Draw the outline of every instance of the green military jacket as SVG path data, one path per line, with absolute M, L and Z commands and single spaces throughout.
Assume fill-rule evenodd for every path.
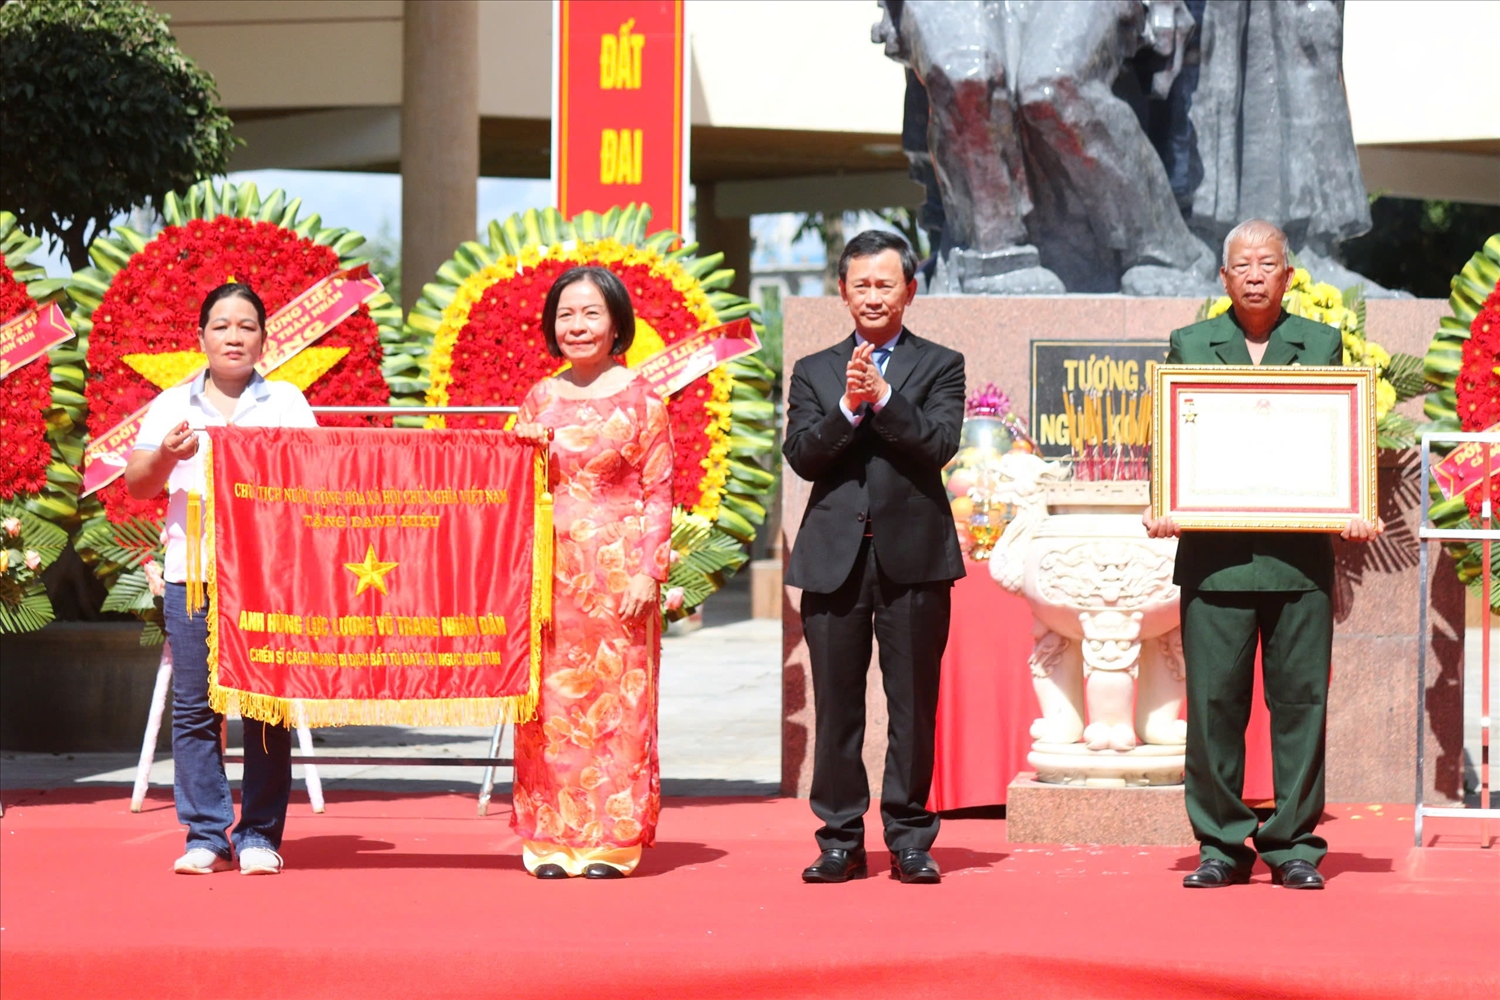
M 1174 582 L 1185 589 L 1208 591 L 1332 591 L 1334 566 L 1331 536 L 1323 533 L 1279 532 L 1183 531 L 1178 547 Z M 1172 332 L 1167 364 L 1216 364 L 1249 365 L 1253 363 L 1243 334 L 1231 310 L 1220 316 Z M 1343 364 L 1341 332 L 1330 326 L 1284 313 L 1271 334 L 1261 365 L 1297 365 L 1322 366 Z

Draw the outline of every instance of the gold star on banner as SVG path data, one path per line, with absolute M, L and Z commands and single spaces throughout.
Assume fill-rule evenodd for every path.
M 363 562 L 357 563 L 345 563 L 344 568 L 354 573 L 357 579 L 357 586 L 355 596 L 362 594 L 366 589 L 373 588 L 377 590 L 383 595 L 388 595 L 384 575 L 398 566 L 397 562 L 378 562 L 373 544 L 370 544 Z

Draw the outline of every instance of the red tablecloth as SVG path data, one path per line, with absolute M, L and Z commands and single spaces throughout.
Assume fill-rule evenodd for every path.
M 1031 615 L 1027 602 L 1004 591 L 991 580 L 987 564 L 968 561 L 968 575 L 955 584 L 952 595 L 952 624 L 942 667 L 936 734 L 934 774 L 928 809 L 945 810 L 1004 804 L 1008 785 L 1018 772 L 1029 769 L 1026 760 L 1032 743 L 1028 728 L 1039 713 L 1028 664 L 1031 647 Z M 1273 799 L 1268 723 L 1257 657 L 1255 691 L 1246 742 L 1247 751 L 1244 799 L 1253 802 Z
M 1027 602 L 1006 592 L 990 579 L 988 563 L 967 561 L 967 576 L 956 582 L 952 594 L 952 617 L 949 640 L 942 663 L 936 734 L 934 776 L 928 809 L 947 810 L 1005 803 L 1008 784 L 1017 772 L 1027 769 L 1026 758 L 1032 743 L 1028 729 L 1039 713 L 1028 664 L 1032 643 L 1032 617 Z

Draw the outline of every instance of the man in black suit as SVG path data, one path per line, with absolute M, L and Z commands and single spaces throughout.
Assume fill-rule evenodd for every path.
M 875 636 L 890 719 L 881 811 L 894 876 L 911 883 L 937 883 L 941 873 L 928 852 L 938 833 L 939 817 L 925 808 L 932 777 L 940 662 L 948 638 L 952 582 L 966 573 L 940 471 L 957 451 L 964 412 L 964 356 L 910 333 L 901 320 L 915 292 L 916 257 L 903 239 L 890 233 L 869 230 L 849 240 L 839 261 L 840 293 L 854 320 L 855 332 L 841 343 L 796 362 L 789 387 L 784 454 L 792 470 L 813 484 L 785 581 L 803 589 L 801 612 L 814 682 L 816 733 L 811 807 L 823 824 L 816 837 L 822 854 L 803 874 L 804 882 L 840 882 L 868 875 L 862 818 L 869 805 L 869 785 L 862 758 L 866 679 Z

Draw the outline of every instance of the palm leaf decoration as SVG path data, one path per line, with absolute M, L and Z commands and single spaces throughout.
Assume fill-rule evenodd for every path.
M 348 269 L 371 263 L 371 259 L 356 252 L 367 240 L 360 232 L 323 225 L 320 214 L 301 216 L 302 200 L 277 189 L 263 198 L 254 183 L 216 185 L 211 179 L 194 184 L 183 197 L 170 192 L 161 199 L 161 213 L 166 225 L 182 226 L 195 219 L 211 219 L 223 216 L 272 223 L 339 254 L 339 267 Z M 83 523 L 76 542 L 79 553 L 111 590 L 105 610 L 131 610 L 148 623 L 140 639 L 145 646 L 162 642 L 159 607 L 141 596 L 135 580 L 145 581 L 139 568 L 149 559 L 163 562 L 159 524 L 136 518 L 123 523 L 110 523 L 96 494 L 76 505 L 76 520 Z M 68 356 L 78 381 L 65 413 L 75 426 L 84 426 L 84 366 L 95 313 L 114 279 L 154 237 L 121 224 L 95 239 L 89 250 L 92 266 L 75 272 L 67 284 L 67 294 L 76 307 L 70 319 L 78 335 L 75 350 Z M 376 323 L 382 351 L 382 373 L 386 378 L 392 405 L 421 405 L 423 388 L 390 372 L 405 373 L 413 366 L 412 357 L 424 349 L 404 339 L 400 306 L 383 292 L 367 302 L 371 319 Z M 69 464 L 75 469 L 83 466 L 81 441 Z M 112 591 L 123 584 L 128 589 L 118 596 Z
M 1481 308 L 1500 282 L 1500 234 L 1494 234 L 1451 281 L 1450 307 L 1452 315 L 1443 317 L 1423 361 L 1426 380 L 1439 388 L 1427 395 L 1424 411 L 1433 422 L 1428 426 L 1434 431 L 1458 432 L 1463 429 L 1457 410 L 1456 383 L 1462 367 L 1463 346 L 1470 337 L 1470 329 Z M 1455 561 L 1458 578 L 1476 595 L 1482 592 L 1483 561 L 1481 543 L 1445 543 L 1445 547 Z M 1465 498 L 1444 499 L 1433 482 L 1431 498 L 1430 519 L 1440 529 L 1480 527 L 1472 521 Z M 1500 571 L 1492 571 L 1492 606 L 1500 612 Z M 1445 454 L 1455 446 L 1451 443 L 1433 444 L 1433 451 Z
M 650 207 L 632 204 L 600 213 L 586 211 L 568 220 L 553 208 L 526 211 L 489 224 L 484 240 L 466 241 L 438 270 L 406 318 L 406 337 L 417 364 L 402 362 L 402 373 L 414 386 L 432 381 L 435 341 L 464 285 L 503 259 L 538 253 L 545 255 L 605 241 L 649 251 L 685 272 L 704 294 L 708 305 L 721 323 L 747 315 L 761 332 L 758 309 L 747 299 L 728 290 L 735 272 L 721 267 L 723 254 L 699 256 L 700 247 L 667 230 L 647 235 Z M 724 482 L 716 507 L 709 516 L 680 506 L 674 508 L 672 541 L 673 561 L 667 588 L 680 587 L 685 595 L 682 609 L 667 613 L 672 619 L 688 614 L 719 588 L 748 558 L 747 548 L 766 519 L 766 499 L 777 482 L 773 470 L 777 417 L 771 395 L 775 373 L 753 354 L 728 363 L 720 369 L 733 379 L 728 401 L 731 424 Z
M 1443 317 L 1424 357 L 1425 379 L 1439 389 L 1426 396 L 1424 413 L 1433 422 L 1431 431 L 1460 431 L 1455 385 L 1462 366 L 1463 345 L 1470 338 L 1470 327 L 1481 308 L 1500 280 L 1500 233 L 1491 236 L 1451 281 L 1450 308 L 1452 315 Z
M 26 510 L 70 530 L 78 524 L 78 489 L 82 480 L 76 470 L 81 463 L 84 444 L 84 358 L 81 339 L 76 338 L 49 351 L 47 362 L 52 382 L 51 407 L 46 415 L 48 427 L 46 434 L 52 452 L 45 488 L 23 501 Z M 41 247 L 41 238 L 27 236 L 19 227 L 15 215 L 0 210 L 0 254 L 16 279 L 24 283 L 31 298 L 39 304 L 55 300 L 68 313 L 70 304 L 64 294 L 68 279 L 46 277 L 44 268 L 28 259 Z M 76 320 L 70 314 L 69 319 L 76 326 Z
M 22 526 L 18 540 L 0 535 L 0 544 L 21 544 L 8 550 L 15 557 L 0 574 L 0 633 L 37 630 L 53 620 L 53 610 L 40 578 L 40 571 L 53 563 L 67 547 L 69 530 L 77 526 L 77 494 L 81 479 L 76 470 L 83 451 L 83 382 L 82 355 L 74 340 L 55 347 L 44 361 L 38 357 L 31 365 L 46 364 L 51 382 L 50 406 L 44 416 L 50 455 L 45 484 L 39 492 L 0 501 L 0 519 L 16 518 Z M 67 312 L 66 279 L 48 279 L 43 266 L 30 260 L 43 241 L 25 234 L 13 213 L 0 211 L 0 254 L 15 280 L 25 285 L 27 294 L 39 305 L 56 300 Z M 36 572 L 24 567 L 24 550 L 34 550 L 41 560 Z

